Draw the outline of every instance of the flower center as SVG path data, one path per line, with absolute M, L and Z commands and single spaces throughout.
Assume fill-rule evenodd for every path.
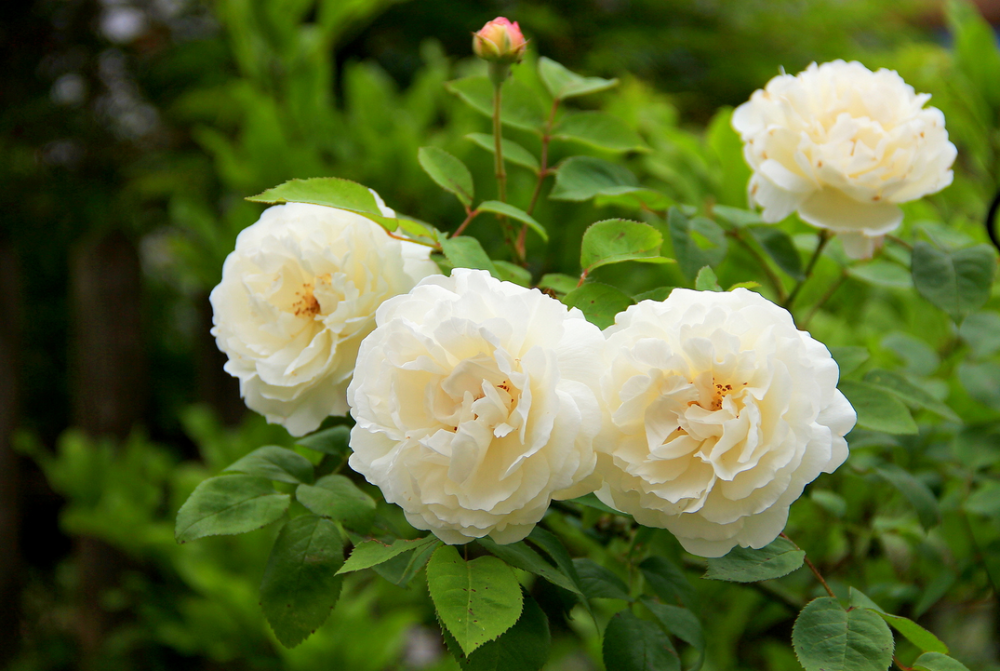
M 314 294 L 315 285 L 312 281 L 303 283 L 301 291 L 294 292 L 296 299 L 291 306 L 291 312 L 296 316 L 303 316 L 309 318 L 316 316 L 321 310 L 321 306 Z M 331 275 L 327 273 L 316 277 L 314 282 L 329 284 L 331 283 Z

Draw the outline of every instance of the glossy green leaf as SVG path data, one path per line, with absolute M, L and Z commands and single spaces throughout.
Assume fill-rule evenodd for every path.
M 510 262 L 501 260 L 492 261 L 497 271 L 499 279 L 517 284 L 529 289 L 532 285 L 532 279 L 531 272 L 527 269 Z
M 622 121 L 604 112 L 588 111 L 568 115 L 554 128 L 553 139 L 580 143 L 600 149 L 617 152 L 648 151 L 648 148 L 640 136 Z
M 782 577 L 802 567 L 806 553 L 787 540 L 779 537 L 763 548 L 758 549 L 735 547 L 726 556 L 708 559 L 708 569 L 703 578 L 736 582 L 754 582 Z
M 542 289 L 549 289 L 559 293 L 568 293 L 577 288 L 579 278 L 563 274 L 551 273 L 542 276 L 537 286 Z
M 953 251 L 939 249 L 926 242 L 918 241 L 913 247 L 911 268 L 914 286 L 921 295 L 933 304 L 953 317 L 956 321 L 982 307 L 988 298 L 996 267 L 996 253 L 990 245 L 981 245 Z
M 557 567 L 575 583 L 578 593 L 583 593 L 581 582 L 571 558 L 565 547 L 557 536 L 539 526 L 535 526 L 529 534 L 527 540 L 547 554 Z M 589 605 L 584 601 L 584 605 L 589 609 Z
M 879 611 L 874 611 L 893 628 L 923 652 L 935 652 L 947 654 L 950 649 L 931 632 L 922 627 L 908 618 Z
M 918 430 L 905 404 L 895 395 L 886 393 L 885 389 L 868 383 L 846 380 L 839 383 L 839 388 L 851 403 L 858 415 L 857 424 L 862 427 L 894 434 L 916 434 Z
M 629 261 L 653 263 L 665 263 L 670 261 L 659 254 L 662 238 L 661 233 L 648 224 L 621 219 L 612 219 L 597 222 L 589 226 L 584 233 L 581 245 L 581 267 L 589 272 L 601 266 Z
M 623 311 L 633 304 L 632 298 L 612 286 L 596 282 L 587 282 L 564 296 L 562 301 L 566 306 L 579 308 L 590 322 L 603 329 L 613 324 L 618 313 Z
M 465 561 L 454 546 L 441 546 L 433 554 L 427 566 L 428 589 L 440 619 L 467 656 L 485 643 L 496 638 L 512 627 L 522 613 L 522 592 L 514 574 L 506 564 L 495 557 L 487 556 Z
M 699 652 L 699 656 L 695 664 L 688 668 L 688 671 L 697 671 L 702 667 L 705 657 L 706 642 L 702 625 L 699 619 L 688 609 L 667 604 L 660 604 L 644 597 L 643 603 L 657 619 L 663 628 L 669 633 L 675 636 L 694 648 Z
M 582 594 L 581 590 L 570 577 L 548 562 L 538 553 L 522 541 L 517 543 L 501 545 L 485 536 L 477 541 L 484 549 L 512 566 L 539 576 L 558 586 L 577 594 Z
M 556 173 L 555 185 L 549 195 L 551 200 L 584 201 L 600 195 L 618 195 L 643 190 L 634 174 L 624 167 L 598 158 L 586 156 L 574 156 L 563 162 L 559 167 Z
M 363 215 L 390 230 L 395 230 L 398 224 L 395 218 L 384 217 L 371 190 L 353 181 L 332 177 L 322 177 L 307 179 L 294 179 L 254 196 L 245 199 L 249 201 L 270 204 L 280 204 L 292 202 L 308 203 L 352 211 Z
M 305 437 L 296 439 L 296 444 L 311 450 L 334 456 L 345 457 L 350 453 L 350 439 L 351 429 L 347 426 L 338 426 L 320 431 Z
M 669 286 L 663 286 L 632 296 L 636 303 L 646 300 L 661 301 L 666 300 L 675 287 Z
M 691 607 L 696 603 L 697 594 L 685 574 L 665 557 L 651 556 L 641 562 L 639 567 L 650 586 L 659 597 L 665 601 L 684 606 Z
M 703 217 L 695 217 L 690 219 L 681 212 L 679 208 L 674 207 L 669 209 L 668 224 L 675 257 L 683 274 L 690 280 L 694 279 L 701 268 L 705 266 L 715 266 L 725 258 L 728 247 L 724 231 L 714 222 Z
M 528 150 L 514 141 L 503 138 L 501 150 L 505 162 L 509 162 L 529 169 L 537 175 L 540 170 L 539 160 Z M 472 133 L 464 136 L 492 154 L 496 152 L 493 134 Z
M 538 59 L 538 72 L 543 82 L 551 95 L 558 100 L 579 96 L 602 91 L 612 88 L 618 84 L 618 79 L 605 79 L 597 77 L 584 77 L 574 73 L 555 61 L 543 56 Z
M 974 514 L 983 515 L 989 517 L 1000 517 L 1000 483 L 993 481 L 985 481 L 963 501 L 962 508 L 966 511 Z
M 456 267 L 488 270 L 495 278 L 499 275 L 493 263 L 477 239 L 469 236 L 460 236 L 440 240 L 442 250 L 446 258 Z
M 847 611 L 833 597 L 822 597 L 812 601 L 801 611 L 794 625 L 792 638 L 794 650 L 805 671 L 886 671 L 892 662 L 894 643 L 892 635 L 886 623 L 871 610 L 860 608 Z
M 990 311 L 988 312 L 978 312 L 970 315 L 963 321 L 959 331 L 960 336 L 964 342 L 968 344 L 974 357 L 979 358 L 988 358 L 1000 350 L 1000 313 Z
M 375 502 L 369 495 L 362 491 L 346 476 L 334 474 L 325 476 L 316 481 L 315 485 L 300 485 L 296 491 L 296 499 L 309 510 L 318 515 L 342 522 L 345 526 L 360 532 L 367 531 L 375 517 Z
M 962 385 L 972 398 L 995 410 L 1000 411 L 1000 372 L 1000 365 L 992 361 L 978 363 L 962 362 L 958 368 L 958 378 Z
M 612 617 L 605 630 L 602 654 L 606 669 L 618 671 L 680 671 L 680 660 L 668 637 L 655 623 L 638 619 L 630 610 L 623 610 Z
M 581 582 L 584 593 L 588 599 L 601 598 L 616 599 L 631 601 L 628 587 L 621 578 L 608 569 L 587 558 L 575 558 L 573 563 Z
M 276 446 L 265 446 L 253 451 L 226 468 L 224 472 L 236 472 L 292 484 L 311 483 L 313 479 L 313 465 L 304 457 L 288 449 Z
M 405 552 L 372 567 L 373 571 L 390 582 L 404 588 L 415 577 L 418 572 L 426 566 L 430 558 L 441 544 L 436 538 L 434 540 L 420 545 L 412 552 Z
M 695 289 L 699 291 L 706 291 L 721 292 L 722 289 L 718 282 L 718 278 L 710 266 L 703 266 L 698 272 L 695 278 Z
M 484 644 L 469 656 L 465 655 L 447 629 L 442 629 L 447 646 L 457 660 L 462 671 L 539 671 L 548 660 L 551 638 L 548 619 L 535 600 L 525 594 L 523 610 L 519 619 L 510 629 L 495 640 Z
M 842 347 L 832 347 L 828 349 L 840 368 L 840 377 L 843 378 L 859 368 L 865 362 L 870 358 L 870 354 L 867 348 L 852 346 L 846 346 Z
M 754 238 L 777 265 L 782 270 L 793 279 L 800 280 L 804 278 L 802 267 L 801 257 L 792 240 L 785 232 L 774 226 L 766 225 L 762 226 L 752 226 L 748 229 Z M 719 208 L 717 207 L 712 211 L 717 212 Z
M 333 522 L 313 515 L 302 515 L 287 522 L 278 535 L 265 568 L 260 590 L 263 611 L 277 638 L 285 647 L 295 647 L 325 622 L 339 597 L 342 579 L 336 574 L 344 562 L 343 545 L 339 530 Z
M 929 488 L 923 483 L 908 472 L 901 468 L 892 464 L 888 464 L 875 469 L 876 473 L 899 490 L 915 509 L 920 523 L 925 529 L 929 529 L 940 523 L 941 516 L 937 500 Z
M 848 267 L 847 272 L 852 277 L 872 285 L 900 289 L 910 289 L 914 287 L 911 273 L 901 266 L 887 261 L 876 260 L 868 263 Z
M 896 331 L 888 334 L 882 338 L 881 346 L 890 350 L 905 362 L 905 372 L 921 376 L 932 375 L 940 365 L 940 359 L 935 350 L 923 340 L 911 334 Z
M 961 420 L 950 407 L 935 398 L 900 374 L 895 372 L 878 369 L 874 369 L 865 374 L 864 381 L 887 389 L 896 394 L 899 398 L 912 407 L 922 408 L 935 413 L 951 421 L 960 422 Z
M 421 167 L 440 187 L 453 194 L 466 206 L 470 206 L 474 195 L 473 177 L 463 162 L 444 150 L 436 147 L 421 147 L 418 151 L 418 160 Z
M 928 652 L 921 655 L 913 664 L 912 668 L 917 671 L 970 671 L 966 666 L 953 658 L 938 652 Z
M 206 536 L 242 534 L 257 529 L 272 523 L 284 515 L 290 504 L 290 496 L 276 491 L 268 479 L 249 475 L 233 474 L 210 478 L 199 484 L 177 513 L 175 534 L 178 541 L 182 543 Z
M 374 540 L 365 541 L 355 546 L 350 556 L 338 573 L 347 573 L 374 567 L 390 560 L 399 555 L 440 543 L 433 535 L 427 537 L 413 540 L 397 539 L 390 545 Z
M 499 201 L 492 200 L 482 202 L 477 206 L 477 210 L 498 214 L 505 215 L 515 220 L 526 224 L 544 240 L 548 242 L 548 234 L 539 222 L 522 210 L 509 204 Z
M 612 193 L 600 193 L 594 196 L 594 204 L 599 207 L 616 207 L 635 210 L 639 212 L 664 211 L 676 202 L 666 194 L 652 189 L 641 187 L 630 187 L 623 189 L 619 189 Z
M 524 130 L 534 131 L 538 132 L 545 125 L 546 117 L 535 92 L 528 86 L 515 79 L 508 79 L 503 85 L 501 99 L 501 120 L 503 124 Z M 475 110 L 488 117 L 493 118 L 493 86 L 487 76 L 474 76 L 445 83 L 446 89 L 457 96 Z

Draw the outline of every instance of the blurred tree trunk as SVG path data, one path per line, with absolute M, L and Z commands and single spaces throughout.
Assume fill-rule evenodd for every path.
M 141 323 L 141 271 L 136 247 L 122 232 L 115 231 L 95 240 L 85 241 L 72 253 L 70 274 L 73 321 L 72 350 L 72 408 L 74 424 L 94 437 L 107 436 L 124 440 L 145 411 L 145 357 Z M 124 556 L 99 539 L 81 537 L 76 540 L 75 549 L 78 574 L 78 600 L 77 623 L 80 650 L 79 665 L 82 669 L 92 668 L 99 657 L 100 649 L 115 618 L 102 607 L 102 595 L 117 583 L 124 564 Z
M 21 561 L 19 540 L 20 526 L 20 462 L 11 445 L 13 432 L 16 428 L 18 407 L 17 388 L 18 372 L 17 367 L 21 311 L 19 267 L 12 245 L 0 242 L 0 667 L 16 653 L 19 629 L 20 575 Z
M 238 424 L 247 410 L 239 394 L 239 381 L 225 372 L 223 368 L 227 360 L 226 355 L 218 349 L 214 338 L 211 334 L 213 312 L 208 296 L 203 294 L 195 297 L 199 318 L 197 341 L 197 365 L 199 400 L 210 406 L 225 425 L 232 426 Z

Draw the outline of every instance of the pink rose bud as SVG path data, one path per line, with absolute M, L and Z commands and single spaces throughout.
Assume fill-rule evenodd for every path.
M 483 25 L 482 29 L 473 34 L 473 49 L 476 55 L 484 60 L 509 64 L 520 62 L 526 48 L 527 43 L 519 27 L 517 22 L 511 22 L 503 17 L 499 17 Z

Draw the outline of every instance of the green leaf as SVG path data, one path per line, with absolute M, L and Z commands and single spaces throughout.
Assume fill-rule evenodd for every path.
M 928 652 L 921 655 L 913 664 L 912 668 L 918 671 L 969 671 L 968 667 L 956 660 L 943 654 L 936 652 Z
M 721 219 L 731 225 L 738 228 L 764 224 L 760 214 L 755 211 L 721 205 L 714 205 L 711 212 L 713 216 Z M 765 227 L 772 230 L 778 230 L 769 225 Z
M 963 1 L 952 1 L 947 4 L 947 17 L 950 31 L 954 38 L 954 60 L 960 74 L 967 78 L 976 93 L 983 98 L 985 102 L 994 108 L 1000 107 L 1000 94 L 996 90 L 996 82 L 1000 77 L 1000 54 L 997 47 L 996 35 L 992 27 L 984 18 L 974 4 Z
M 604 112 L 591 111 L 574 113 L 566 116 L 554 129 L 553 139 L 580 143 L 600 149 L 617 152 L 648 151 L 648 148 L 642 138 L 622 121 Z
M 597 77 L 584 77 L 572 72 L 557 62 L 543 56 L 538 59 L 538 72 L 543 82 L 551 95 L 558 100 L 589 94 L 610 89 L 618 84 L 618 79 L 605 79 Z
M 547 616 L 530 596 L 525 595 L 523 611 L 519 619 L 510 629 L 495 640 L 484 644 L 469 656 L 465 655 L 447 629 L 443 630 L 446 643 L 458 662 L 462 671 L 539 671 L 548 660 L 551 638 Z
M 527 269 L 510 262 L 501 260 L 492 261 L 497 271 L 499 279 L 517 284 L 530 289 L 532 282 L 531 272 Z
M 886 623 L 872 610 L 857 608 L 846 612 L 833 597 L 821 597 L 810 602 L 800 613 L 793 628 L 792 642 L 797 656 L 805 671 L 886 671 L 891 663 L 894 645 L 893 637 Z
M 714 222 L 703 217 L 695 217 L 689 220 L 677 207 L 671 207 L 668 214 L 668 224 L 675 257 L 683 274 L 690 280 L 694 279 L 701 268 L 705 266 L 715 266 L 725 258 L 728 247 L 724 231 Z
M 923 241 L 917 241 L 913 247 L 911 268 L 914 286 L 923 297 L 957 321 L 981 307 L 988 300 L 996 266 L 995 253 L 990 245 L 980 245 L 954 251 L 942 251 Z
M 675 287 L 669 286 L 663 286 L 634 295 L 633 298 L 636 303 L 646 300 L 650 300 L 659 302 L 666 300 Z
M 843 518 L 847 512 L 847 504 L 845 499 L 841 496 L 829 490 L 811 489 L 809 495 L 810 499 L 825 511 L 838 518 Z
M 201 482 L 178 511 L 175 530 L 176 539 L 181 543 L 212 535 L 231 535 L 244 533 L 263 527 L 279 519 L 289 507 L 291 497 L 287 494 L 278 493 L 267 479 L 249 475 L 235 474 L 214 477 Z
M 226 468 L 224 472 L 237 472 L 268 479 L 292 484 L 311 483 L 313 479 L 313 465 L 304 457 L 288 449 L 276 446 L 265 446 L 253 451 Z
M 894 394 L 887 394 L 883 388 L 867 383 L 847 380 L 840 382 L 838 386 L 851 403 L 858 415 L 857 425 L 867 428 L 893 434 L 916 434 L 918 430 L 907 407 Z
M 380 210 L 370 189 L 350 180 L 332 177 L 294 179 L 254 196 L 245 199 L 249 201 L 270 204 L 279 204 L 291 202 L 308 203 L 352 211 L 375 221 L 389 230 L 395 230 L 398 222 L 393 218 L 385 217 Z
M 908 618 L 875 610 L 874 612 L 923 652 L 935 652 L 947 654 L 949 652 L 948 647 L 933 634 Z
M 792 278 L 798 281 L 804 279 L 802 268 L 801 257 L 792 240 L 785 232 L 773 226 L 766 225 L 760 226 L 755 225 L 748 229 L 754 238 L 777 265 L 782 270 Z M 712 212 L 718 212 L 720 206 L 716 206 Z
M 527 539 L 538 547 L 549 556 L 562 573 L 568 576 L 577 587 L 577 593 L 583 594 L 582 584 L 567 550 L 557 536 L 539 526 L 534 526 Z M 589 604 L 584 599 L 583 604 L 589 611 Z
M 372 567 L 375 572 L 388 581 L 404 588 L 412 579 L 428 562 L 433 553 L 442 544 L 435 538 L 434 541 L 419 545 L 412 553 L 403 553 L 392 558 L 387 561 Z
M 377 540 L 371 540 L 363 542 L 355 546 L 350 556 L 338 573 L 347 573 L 362 570 L 376 566 L 388 561 L 401 554 L 421 549 L 439 542 L 433 535 L 427 537 L 413 540 L 397 539 L 390 546 Z
M 804 563 L 805 553 L 788 540 L 780 537 L 761 549 L 735 547 L 726 556 L 708 559 L 708 569 L 703 577 L 709 579 L 748 583 L 782 577 L 801 567 Z
M 905 362 L 905 372 L 923 376 L 933 374 L 940 365 L 940 359 L 935 350 L 924 341 L 910 334 L 897 331 L 888 334 L 881 339 L 881 346 L 892 351 Z
M 658 556 L 651 556 L 640 563 L 639 567 L 650 586 L 661 599 L 685 606 L 693 606 L 696 601 L 696 592 L 684 573 L 666 558 Z
M 670 261 L 659 255 L 662 237 L 661 233 L 648 224 L 621 219 L 612 219 L 597 222 L 589 226 L 584 233 L 581 245 L 581 267 L 589 272 L 601 266 L 630 261 L 658 263 L 665 263 Z
M 603 660 L 607 669 L 617 671 L 680 671 L 680 660 L 668 637 L 656 624 L 639 619 L 630 610 L 623 610 L 615 615 L 607 625 L 604 636 L 603 651 Z
M 315 485 L 300 485 L 296 491 L 296 498 L 302 505 L 315 514 L 342 522 L 349 528 L 362 532 L 366 531 L 374 521 L 375 511 L 375 502 L 369 495 L 362 491 L 346 476 L 334 474 L 325 476 L 316 481 Z
M 633 304 L 633 299 L 612 286 L 596 282 L 588 282 L 564 296 L 561 302 L 570 307 L 577 307 L 583 312 L 588 321 L 603 329 L 614 324 L 615 316 Z
M 880 477 L 891 484 L 899 490 L 915 509 L 920 523 L 925 529 L 929 529 L 940 523 L 941 517 L 937 500 L 927 486 L 905 470 L 892 464 L 887 464 L 874 470 Z
M 699 270 L 695 279 L 695 289 L 699 291 L 706 291 L 721 292 L 722 289 L 718 282 L 717 276 L 710 266 L 704 266 Z
M 516 578 L 510 568 L 496 557 L 485 556 L 466 562 L 453 546 L 441 546 L 433 554 L 427 566 L 428 588 L 440 620 L 456 640 L 464 653 L 468 655 L 488 641 L 493 640 L 513 626 L 522 613 L 522 593 Z
M 983 483 L 963 502 L 962 507 L 965 511 L 975 514 L 984 515 L 990 517 L 1000 517 L 1000 483 L 989 481 Z
M 758 288 L 761 286 L 760 283 L 753 281 L 747 281 L 743 282 L 736 283 L 727 288 L 726 291 L 732 291 L 739 288 L 744 288 L 753 290 Z
M 603 502 L 593 493 L 589 493 L 580 497 L 568 500 L 568 502 L 594 509 L 604 513 L 622 516 L 624 514 L 612 508 Z
M 963 322 L 959 330 L 960 337 L 968 344 L 974 357 L 979 358 L 988 358 L 1000 350 L 1000 314 L 992 311 L 988 312 L 980 312 L 969 315 Z
M 526 224 L 544 240 L 548 242 L 548 235 L 543 226 L 528 214 L 522 210 L 509 204 L 499 201 L 491 200 L 480 203 L 476 209 L 480 211 L 490 212 L 507 216 L 511 218 Z
M 574 156 L 563 162 L 557 170 L 554 186 L 548 197 L 553 200 L 584 201 L 600 195 L 614 196 L 644 190 L 639 184 L 634 174 L 624 167 L 598 158 L 586 156 Z
M 264 572 L 260 590 L 263 611 L 277 638 L 286 647 L 295 647 L 325 622 L 339 597 L 342 580 L 337 574 L 344 562 L 343 545 L 339 530 L 333 522 L 313 515 L 302 515 L 287 522 L 277 537 Z
M 906 289 L 913 289 L 913 281 L 910 273 L 903 267 L 891 262 L 881 260 L 877 260 L 861 265 L 849 266 L 846 272 L 852 277 L 873 285 L 891 288 Z
M 349 443 L 351 431 L 350 427 L 344 426 L 336 426 L 296 440 L 296 444 L 311 450 L 334 456 L 345 457 L 350 453 Z
M 962 362 L 958 368 L 958 378 L 962 385 L 972 398 L 995 410 L 1000 411 L 1000 387 L 997 383 L 1000 378 L 1000 365 L 995 362 L 989 361 L 977 363 Z
M 587 558 L 575 558 L 573 563 L 581 582 L 584 593 L 588 599 L 601 598 L 616 599 L 631 601 L 628 587 L 621 578 L 608 569 Z
M 581 589 L 574 582 L 571 578 L 549 563 L 534 550 L 522 542 L 511 544 L 501 545 L 487 537 L 476 540 L 482 547 L 492 554 L 510 565 L 542 577 L 551 583 L 569 591 L 582 595 Z
M 878 369 L 874 369 L 865 374 L 864 381 L 890 390 L 906 403 L 914 407 L 926 409 L 954 422 L 960 422 L 960 419 L 951 408 L 911 382 L 901 374 L 895 372 Z
M 611 206 L 635 210 L 640 212 L 657 211 L 664 211 L 676 202 L 670 196 L 652 189 L 641 187 L 629 187 L 622 189 L 616 189 L 614 193 L 598 194 L 594 196 L 594 204 L 599 207 L 607 207 Z
M 508 79 L 503 85 L 501 99 L 501 120 L 503 124 L 524 130 L 539 132 L 545 124 L 546 118 L 537 96 L 531 88 L 515 79 Z M 457 96 L 475 110 L 488 117 L 493 118 L 493 86 L 487 76 L 475 76 L 445 83 L 446 89 Z
M 688 609 L 667 604 L 660 604 L 643 597 L 642 602 L 657 619 L 666 631 L 672 634 L 694 648 L 699 652 L 699 656 L 695 664 L 688 669 L 688 671 L 698 671 L 704 663 L 706 643 L 702 626 L 698 618 Z
M 502 152 L 504 161 L 512 163 L 529 169 L 537 175 L 540 170 L 539 160 L 528 150 L 514 141 L 502 138 Z M 496 152 L 493 134 L 472 133 L 464 136 L 492 154 Z
M 421 167 L 440 187 L 454 194 L 466 207 L 471 205 L 474 194 L 473 178 L 468 169 L 462 161 L 442 149 L 435 147 L 421 147 L 418 151 L 418 160 Z
M 870 358 L 870 354 L 867 348 L 852 346 L 846 346 L 842 347 L 832 347 L 828 349 L 839 366 L 841 379 L 859 368 L 862 364 Z
M 453 237 L 440 240 L 442 250 L 446 258 L 456 267 L 487 270 L 495 277 L 499 277 L 499 273 L 477 239 L 469 236 Z
M 578 278 L 563 274 L 553 273 L 543 275 L 538 284 L 539 288 L 552 290 L 556 292 L 565 294 L 571 292 L 577 288 Z

